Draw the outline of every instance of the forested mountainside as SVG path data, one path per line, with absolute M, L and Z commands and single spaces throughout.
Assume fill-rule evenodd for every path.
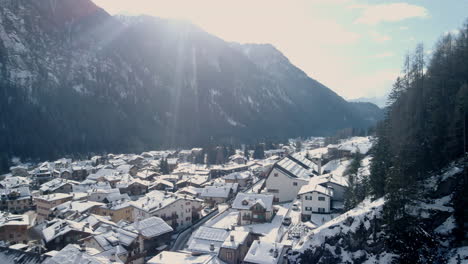
M 430 59 L 426 61 L 423 45 L 419 45 L 413 54 L 407 56 L 403 69 L 403 75 L 397 79 L 390 95 L 384 119 L 377 125 L 375 142 L 370 152 L 370 173 L 361 173 L 359 167 L 365 164 L 362 156 L 356 155 L 349 169 L 355 171 L 349 175 L 351 180 L 345 204 L 351 210 L 310 233 L 290 258 L 306 263 L 466 263 L 468 259 L 468 176 L 467 138 L 468 102 L 468 24 L 464 24 L 457 35 L 445 34 L 435 47 Z
M 250 142 L 265 138 L 274 139 L 310 135 L 325 135 L 339 129 L 350 127 L 365 128 L 374 123 L 380 114 L 379 110 L 363 112 L 359 106 L 349 103 L 290 63 L 288 59 L 271 45 L 245 45 L 228 43 L 188 23 L 143 16 L 137 17 L 112 17 L 89 0 L 0 0 L 0 148 L 4 156 L 37 157 L 45 159 L 65 154 L 112 151 L 123 152 L 134 152 L 162 146 L 184 146 L 202 144 L 208 141 Z

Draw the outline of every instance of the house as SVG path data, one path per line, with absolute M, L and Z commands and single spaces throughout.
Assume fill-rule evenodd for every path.
M 87 179 L 83 181 L 77 184 L 78 185 L 73 185 L 73 192 L 92 192 L 96 190 L 97 189 L 112 189 L 112 188 L 108 182 L 98 182 L 94 180 L 89 180 Z
M 51 209 L 51 214 L 53 217 L 65 219 L 74 219 L 84 214 L 95 213 L 99 207 L 103 205 L 103 203 L 96 202 L 90 201 L 68 201 L 61 204 Z
M 223 203 L 224 203 L 231 198 L 232 198 L 237 191 L 238 185 L 237 183 L 231 183 L 233 184 L 217 185 L 209 186 L 205 186 L 202 190 L 200 197 L 204 200 L 204 202 L 212 207 L 218 204 Z
M 157 179 L 148 187 L 148 191 L 156 190 L 165 191 L 173 191 L 174 189 L 174 183 L 171 182 L 166 180 L 161 179 Z
M 195 254 L 213 254 L 217 255 L 222 246 L 225 241 L 229 238 L 230 230 L 222 228 L 218 228 L 205 226 L 201 226 L 194 232 L 187 243 L 188 247 L 187 249 Z
M 125 263 L 143 263 L 144 252 L 140 238 L 137 232 L 119 227 L 108 226 L 108 228 L 104 232 L 89 236 L 81 240 L 81 241 L 88 252 L 92 252 L 91 255 L 102 257 L 106 257 L 114 263 L 118 262 Z
M 299 154 L 293 154 L 282 159 L 273 166 L 265 182 L 267 192 L 273 194 L 275 198 L 274 202 L 282 202 L 291 201 L 295 199 L 301 187 L 308 184 L 310 178 L 317 175 L 318 166 L 314 163 Z
M 268 222 L 272 219 L 274 214 L 273 203 L 274 196 L 267 194 L 241 193 L 238 193 L 235 199 L 232 204 L 232 208 L 239 211 L 238 225 L 247 225 L 251 224 Z
M 42 195 L 53 193 L 71 193 L 73 190 L 73 185 L 79 184 L 78 183 L 78 182 L 70 180 L 59 178 L 57 178 L 42 184 L 39 190 Z
M 89 174 L 90 169 L 88 167 L 84 166 L 74 165 L 71 169 L 71 173 L 70 178 L 67 178 L 62 176 L 62 178 L 65 178 L 71 180 L 78 181 L 82 181 L 86 179 L 86 178 Z
M 178 158 L 168 158 L 167 160 L 169 171 L 173 171 L 177 166 L 179 162 Z
M 143 249 L 147 252 L 152 254 L 156 252 L 158 248 L 166 245 L 166 243 L 170 241 L 173 230 L 173 228 L 167 224 L 164 220 L 158 217 L 151 217 L 143 220 L 134 222 L 132 226 L 141 236 L 143 243 Z
M 252 173 L 249 171 L 246 171 L 242 172 L 235 172 L 222 177 L 224 179 L 226 183 L 236 183 L 240 186 L 238 187 L 246 187 L 251 183 L 252 179 Z
M 133 177 L 134 175 L 135 177 L 138 171 L 138 170 L 137 166 L 128 164 L 122 164 L 124 165 L 117 166 L 116 169 L 119 173 L 120 174 L 129 174 Z
M 62 249 L 65 245 L 70 244 L 76 243 L 80 240 L 93 234 L 93 230 L 89 226 L 87 223 L 81 223 L 73 221 L 67 220 L 55 219 L 49 226 L 42 230 L 42 232 L 44 243 L 47 249 L 52 250 L 58 250 Z
M 151 181 L 160 174 L 155 171 L 146 169 L 144 170 L 136 172 L 138 173 L 134 176 L 137 178 L 143 180 Z
M 43 162 L 38 168 L 34 170 L 33 175 L 33 177 L 36 182 L 36 183 L 41 184 L 51 180 L 51 179 L 55 178 L 59 176 L 59 171 L 55 170 L 52 165 L 47 162 Z
M 330 213 L 331 207 L 331 203 L 333 192 L 331 188 L 325 187 L 319 184 L 310 184 L 302 187 L 297 195 L 300 197 L 302 209 L 301 212 L 302 219 L 309 220 L 313 212 L 314 213 Z
M 244 259 L 243 263 L 248 264 L 273 264 L 284 263 L 283 258 L 288 248 L 282 244 L 274 242 L 258 240 L 253 242 L 247 254 Z
M 121 194 L 119 189 L 115 188 L 113 189 L 94 189 L 90 192 L 88 200 L 91 201 L 101 202 L 108 203 L 104 201 L 107 199 L 106 198 L 113 195 L 119 195 Z
M 117 227 L 117 224 L 114 222 L 110 220 L 112 219 L 108 216 L 102 216 L 94 214 L 85 214 L 80 217 L 75 219 L 75 221 L 79 222 L 88 223 L 90 228 L 95 231 L 101 228 L 102 227 L 106 229 L 110 226 Z
M 24 165 L 17 165 L 19 166 L 14 166 L 10 167 L 11 174 L 14 176 L 27 177 L 31 176 L 30 175 L 28 171 L 28 166 Z
M 189 195 L 195 197 L 199 197 L 201 194 L 203 189 L 201 188 L 197 188 L 190 186 L 177 190 L 176 194 Z
M 27 244 L 29 239 L 28 230 L 31 224 L 29 218 L 29 216 L 25 215 L 14 215 L 7 212 L 0 212 L 0 241 L 4 241 L 13 244 L 20 243 Z
M 236 165 L 224 166 L 220 167 L 216 167 L 210 170 L 210 178 L 213 179 L 218 178 L 231 173 L 245 171 L 249 169 L 249 166 L 245 164 L 240 165 L 238 164 L 234 164 Z
M 73 199 L 73 195 L 72 194 L 60 193 L 52 193 L 54 194 L 50 194 L 34 197 L 34 203 L 36 206 L 37 217 L 37 221 L 40 223 L 46 220 L 48 220 L 52 212 L 52 209 L 57 206 Z
M 221 264 L 216 256 L 208 254 L 204 255 L 194 255 L 190 252 L 182 251 L 175 252 L 171 251 L 163 251 L 148 261 L 147 264 Z
M 32 198 L 29 187 L 20 187 L 16 188 L 0 189 L 0 211 L 8 211 L 14 213 L 22 213 L 31 209 L 32 205 Z
M 112 221 L 117 222 L 122 221 L 120 220 L 127 221 L 134 221 L 134 207 L 131 205 L 130 200 L 124 200 L 126 199 L 122 200 L 118 200 L 109 202 L 98 207 L 94 212 L 95 214 L 103 216 L 110 216 L 112 220 Z
M 250 232 L 239 230 L 232 230 L 221 246 L 218 256 L 219 259 L 228 264 L 240 264 L 243 260 L 247 254 L 249 249 L 253 242 L 255 238 Z
M 116 259 L 113 259 L 110 257 L 95 256 L 91 255 L 89 251 L 83 246 L 79 246 L 75 244 L 69 244 L 59 251 L 52 257 L 43 262 L 43 264 L 60 264 L 69 263 L 72 259 L 73 263 L 79 263 L 100 264 L 108 264 L 115 263 Z
M 230 156 L 229 159 L 231 162 L 238 164 L 246 164 L 247 162 L 247 158 L 245 156 L 238 154 L 237 154 Z
M 125 181 L 121 181 L 116 184 L 116 187 L 119 188 L 120 192 L 132 196 L 143 195 L 147 193 L 148 191 L 148 187 L 150 186 L 150 182 L 145 180 L 137 179 L 133 179 L 132 177 L 132 179 Z
M 187 195 L 183 195 L 158 191 L 152 191 L 135 201 L 129 203 L 134 207 L 134 212 L 133 219 L 140 219 L 140 220 L 148 218 L 152 216 L 160 217 L 175 230 L 191 225 L 195 221 L 199 219 L 203 201 Z
M 0 188 L 3 189 L 9 189 L 23 187 L 29 187 L 31 184 L 31 179 L 29 178 L 17 176 L 7 176 L 1 181 L 0 182 Z
M 19 250 L 6 247 L 0 246 L 0 259 L 2 264 L 41 264 L 46 263 L 49 257 L 43 254 L 36 253 L 32 252 L 26 252 L 22 250 Z

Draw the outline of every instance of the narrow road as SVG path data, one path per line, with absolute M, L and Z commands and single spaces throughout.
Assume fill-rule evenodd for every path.
M 171 249 L 171 251 L 183 250 L 189 239 L 191 235 L 195 230 L 218 214 L 218 209 L 217 209 L 212 212 L 211 212 L 199 221 L 189 228 L 188 228 L 180 233 L 179 234 L 176 239 Z M 264 179 L 261 179 L 255 183 L 250 187 L 243 192 L 248 193 L 249 193 L 259 184 L 263 184 Z M 226 202 L 229 204 L 233 201 L 235 197 Z

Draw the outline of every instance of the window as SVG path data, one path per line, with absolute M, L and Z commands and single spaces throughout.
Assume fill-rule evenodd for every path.
M 319 196 L 318 199 L 320 201 L 325 201 L 325 197 Z
M 312 211 L 312 207 L 305 207 L 305 211 Z
M 279 193 L 279 190 L 275 189 L 267 189 L 267 192 L 274 193 Z
M 274 173 L 274 177 L 278 177 L 278 173 Z
M 226 257 L 229 261 L 230 260 L 234 257 L 233 256 L 232 252 L 226 252 Z
M 298 183 L 297 182 L 293 182 L 293 186 L 298 186 Z
M 323 213 L 325 212 L 325 208 L 318 208 L 318 212 Z
M 305 196 L 305 200 L 312 200 L 312 196 Z

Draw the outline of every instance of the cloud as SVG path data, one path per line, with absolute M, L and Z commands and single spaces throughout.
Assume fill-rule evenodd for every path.
M 406 3 L 389 3 L 391 4 L 368 5 L 355 5 L 350 8 L 363 9 L 361 16 L 355 20 L 356 25 L 357 24 L 375 25 L 383 22 L 396 22 L 411 18 L 425 18 L 429 17 L 429 13 L 427 9 L 421 6 L 413 5 Z
M 381 43 L 391 40 L 391 37 L 387 35 L 382 34 L 374 31 L 375 32 L 371 32 L 370 34 L 373 40 L 378 43 Z
M 377 54 L 373 56 L 372 57 L 372 58 L 376 58 L 378 59 L 392 57 L 396 55 L 392 52 L 384 52 L 382 53 Z

